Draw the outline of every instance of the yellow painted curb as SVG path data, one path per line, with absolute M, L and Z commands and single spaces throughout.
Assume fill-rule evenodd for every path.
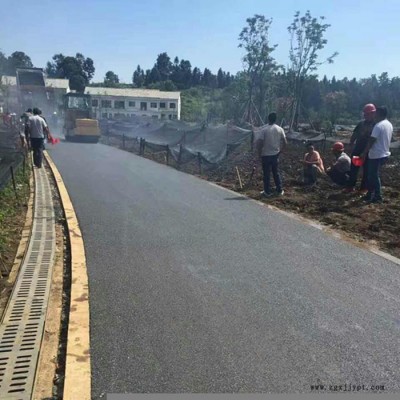
M 90 347 L 89 304 L 89 294 L 85 252 L 83 240 L 78 221 L 70 198 L 61 176 L 57 168 L 49 155 L 45 151 L 45 156 L 55 178 L 66 218 L 71 251 L 71 294 L 66 356 L 65 369 L 65 376 L 63 396 L 63 400 L 91 400 L 91 380 Z

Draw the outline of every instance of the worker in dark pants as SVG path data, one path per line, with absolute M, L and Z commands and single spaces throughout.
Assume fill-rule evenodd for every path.
M 44 119 L 40 115 L 41 111 L 37 108 L 33 108 L 33 116 L 29 117 L 29 134 L 31 143 L 31 147 L 33 151 L 33 157 L 34 165 L 38 168 L 42 167 L 43 154 L 44 144 L 45 137 L 49 138 L 49 132 L 47 124 Z
M 374 104 L 366 104 L 363 109 L 364 120 L 359 123 L 354 130 L 350 140 L 350 145 L 352 146 L 351 159 L 355 156 L 360 157 L 364 152 L 366 148 L 374 126 L 375 124 L 375 120 L 376 108 Z M 360 167 L 352 163 L 351 165 L 349 181 L 347 183 L 344 192 L 349 193 L 354 192 Z M 369 159 L 367 155 L 363 163 L 363 173 L 359 192 L 364 195 L 368 190 L 368 171 Z
M 369 142 L 363 155 L 364 159 L 368 155 L 370 162 L 368 180 L 368 191 L 363 199 L 372 203 L 380 203 L 383 201 L 381 193 L 381 187 L 380 172 L 381 168 L 387 161 L 391 154 L 390 149 L 390 145 L 393 133 L 393 125 L 388 121 L 387 116 L 388 112 L 385 106 L 377 107 L 376 114 L 376 123 L 369 139 Z
M 335 162 L 330 167 L 326 169 L 326 172 L 333 182 L 341 186 L 343 186 L 347 184 L 349 177 L 351 161 L 349 156 L 344 152 L 344 146 L 342 142 L 335 142 L 332 148 L 332 152 L 335 157 Z
M 276 124 L 277 114 L 271 112 L 268 116 L 268 124 L 257 129 L 253 127 L 253 130 L 256 136 L 256 148 L 262 162 L 264 190 L 260 194 L 264 197 L 269 197 L 273 195 L 270 189 L 270 179 L 271 169 L 275 185 L 275 194 L 279 196 L 283 196 L 284 192 L 282 185 L 282 181 L 279 172 L 279 156 L 284 149 L 287 143 L 287 140 L 283 129 Z

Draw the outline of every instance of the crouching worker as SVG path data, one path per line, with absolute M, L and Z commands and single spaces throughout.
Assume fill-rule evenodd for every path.
M 350 158 L 344 151 L 344 146 L 342 142 L 335 142 L 332 148 L 332 152 L 335 157 L 335 161 L 332 166 L 326 169 L 327 175 L 331 178 L 333 182 L 339 185 L 344 186 L 348 182 L 350 174 L 351 162 Z
M 307 143 L 306 146 L 307 152 L 304 157 L 302 161 L 304 170 L 304 185 L 312 185 L 316 183 L 318 174 L 323 174 L 325 173 L 322 159 L 318 151 L 315 150 L 313 143 Z

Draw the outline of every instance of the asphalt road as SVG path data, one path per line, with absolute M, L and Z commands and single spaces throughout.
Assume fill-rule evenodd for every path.
M 186 392 L 310 392 L 310 385 L 332 384 L 384 385 L 386 391 L 400 391 L 400 266 L 289 217 L 173 169 L 104 145 L 62 143 L 49 150 L 62 175 L 75 207 L 84 237 L 89 275 L 91 322 L 92 389 L 94 399 L 102 398 L 105 393 Z

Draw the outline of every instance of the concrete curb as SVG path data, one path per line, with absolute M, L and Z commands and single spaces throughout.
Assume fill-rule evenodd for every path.
M 91 400 L 91 375 L 90 352 L 90 331 L 89 308 L 89 292 L 85 253 L 83 240 L 78 221 L 70 198 L 61 176 L 57 168 L 49 155 L 45 151 L 45 156 L 56 181 L 66 219 L 71 249 L 71 292 L 70 309 L 68 329 L 66 358 L 65 365 L 65 377 L 63 395 L 63 400 Z

